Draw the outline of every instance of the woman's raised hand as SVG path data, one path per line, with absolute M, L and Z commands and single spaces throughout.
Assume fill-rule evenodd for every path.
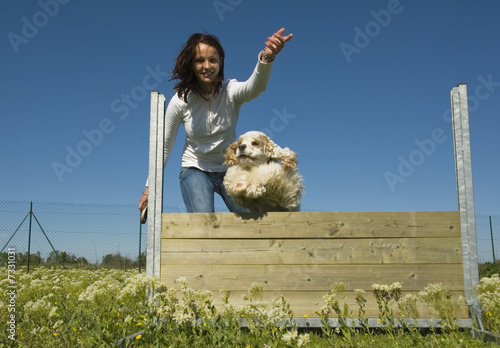
M 289 34 L 285 36 L 283 36 L 284 31 L 285 33 L 285 28 L 282 28 L 279 30 L 270 37 L 268 39 L 265 44 L 266 48 L 264 50 L 265 55 L 270 56 L 274 56 L 278 54 L 284 46 L 286 42 L 290 41 L 292 39 L 293 35 L 294 34 Z

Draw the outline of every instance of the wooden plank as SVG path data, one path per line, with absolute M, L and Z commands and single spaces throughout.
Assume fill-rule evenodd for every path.
M 278 238 L 387 238 L 422 237 L 436 238 L 441 237 L 455 237 L 460 235 L 460 219 L 459 212 L 294 212 L 272 213 L 260 218 L 248 214 L 218 213 L 193 213 L 189 214 L 179 213 L 163 214 L 162 238 L 243 238 L 247 239 Z
M 219 265 L 264 264 L 301 264 L 305 265 L 314 264 L 399 264 L 404 263 L 421 264 L 460 263 L 462 259 L 461 238 L 402 238 L 398 239 L 390 238 L 368 239 L 316 239 L 252 239 L 248 240 L 234 239 L 162 239 L 162 263 L 170 265 L 196 265 L 202 262 L 206 265 L 213 264 Z
M 281 296 L 285 297 L 290 303 L 295 318 L 300 318 L 304 317 L 313 318 L 318 318 L 317 312 L 325 305 L 323 298 L 328 292 L 280 292 L 264 291 L 262 300 L 266 302 L 270 308 L 273 300 Z M 365 317 L 378 317 L 380 313 L 375 297 L 371 291 L 367 291 L 365 295 L 366 300 Z M 356 302 L 356 294 L 352 291 L 345 291 L 345 300 L 341 300 L 341 305 L 346 302 L 352 312 L 351 316 L 355 318 L 359 317 L 359 307 Z M 435 310 L 429 307 L 427 304 L 419 302 L 418 309 L 421 318 L 439 317 Z M 248 293 L 245 291 L 231 291 L 229 297 L 230 302 L 236 305 L 243 305 L 248 303 L 241 298 Z M 463 305 L 458 308 L 457 314 L 458 318 L 468 318 L 467 306 Z M 215 306 L 220 309 L 221 301 L 219 292 L 212 292 L 212 299 Z M 459 296 L 463 296 L 463 292 L 458 292 L 450 292 L 452 301 L 458 301 Z M 391 307 L 397 318 L 399 316 L 398 306 L 391 302 Z M 416 292 L 403 291 L 400 298 L 404 298 L 408 294 L 417 295 Z M 332 319 L 337 317 L 332 309 L 330 316 Z
M 421 291 L 431 283 L 442 283 L 456 296 L 464 294 L 464 287 L 460 225 L 460 216 L 458 212 L 349 212 L 295 213 L 270 213 L 262 217 L 229 213 L 163 214 L 162 235 L 161 280 L 169 287 L 176 287 L 175 279 L 186 276 L 191 288 L 211 290 L 217 300 L 219 289 L 230 290 L 232 303 L 242 304 L 241 297 L 255 281 L 264 285 L 264 297 L 269 299 L 281 295 L 290 300 L 296 317 L 317 317 L 315 312 L 323 306 L 323 298 L 335 282 L 344 282 L 349 290 L 346 294 L 349 305 L 353 310 L 357 310 L 353 289 L 364 289 L 371 297 L 373 283 L 390 284 L 400 281 L 404 293 Z M 366 308 L 367 317 L 378 317 L 378 307 L 374 299 Z M 430 308 L 422 308 L 421 317 L 435 316 Z M 464 305 L 461 312 L 462 318 L 468 318 L 468 312 Z
M 221 290 L 248 290 L 254 281 L 263 284 L 265 290 L 276 291 L 328 291 L 335 282 L 344 282 L 349 288 L 370 289 L 374 283 L 389 284 L 400 282 L 404 289 L 411 291 L 419 291 L 423 289 L 430 283 L 442 283 L 450 290 L 464 290 L 462 264 L 444 264 L 437 267 L 433 265 L 418 265 L 414 264 L 400 265 L 395 264 L 391 265 L 226 265 L 222 266 L 201 264 L 197 266 L 191 265 L 162 265 L 161 281 L 165 283 L 167 287 L 175 286 L 175 280 L 181 277 L 185 277 L 194 289 Z

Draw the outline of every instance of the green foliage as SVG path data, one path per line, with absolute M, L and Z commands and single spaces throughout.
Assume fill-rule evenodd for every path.
M 408 316 L 415 315 L 416 298 L 400 298 L 400 287 L 397 282 L 391 286 L 374 286 L 374 291 L 381 311 L 379 330 L 370 329 L 364 320 L 365 294 L 361 289 L 356 291 L 358 311 L 351 310 L 345 301 L 345 284 L 339 283 L 334 285 L 331 292 L 325 296 L 325 305 L 319 312 L 326 325 L 331 309 L 339 317 L 340 327 L 335 329 L 325 325 L 322 332 L 302 331 L 296 328 L 289 319 L 293 317 L 289 302 L 281 296 L 269 302 L 263 301 L 263 288 L 261 284 L 253 284 L 240 305 L 232 303 L 226 290 L 220 293 L 220 306 L 216 309 L 210 292 L 193 290 L 183 277 L 178 280 L 179 289 L 166 288 L 156 277 L 149 277 L 135 271 L 125 271 L 101 268 L 93 271 L 82 269 L 66 269 L 39 267 L 29 274 L 20 266 L 9 279 L 8 268 L 0 268 L 0 286 L 2 290 L 15 286 L 15 341 L 4 335 L 0 335 L 0 347 L 111 347 L 121 340 L 123 347 L 392 347 L 486 347 L 485 343 L 450 325 L 445 334 L 432 333 L 424 336 L 412 326 L 400 327 L 395 325 L 392 306 L 399 306 L 399 311 Z M 418 297 L 419 302 L 427 295 L 427 300 L 448 315 L 453 307 L 448 303 L 446 290 L 435 286 L 425 290 L 426 294 Z M 12 302 L 3 290 L 0 298 L 0 322 L 8 323 L 10 316 L 9 306 Z M 494 298 L 498 277 L 484 282 L 480 292 Z M 353 315 L 356 311 L 360 326 L 352 327 Z M 490 317 L 499 315 L 494 309 Z
M 84 257 L 79 257 L 71 253 L 56 250 L 50 252 L 46 259 L 42 257 L 39 251 L 30 255 L 30 269 L 33 267 L 43 266 L 48 267 L 57 267 L 62 266 L 70 268 L 82 268 L 87 269 L 91 268 L 95 269 L 101 267 L 127 270 L 128 269 L 139 268 L 139 260 L 142 269 L 145 269 L 146 259 L 146 253 L 143 252 L 134 260 L 120 254 L 119 252 L 115 254 L 108 254 L 102 257 L 101 262 L 93 265 Z M 22 266 L 26 266 L 28 263 L 28 253 L 17 252 L 16 255 L 17 260 L 15 265 Z M 0 266 L 4 266 L 7 265 L 8 253 L 4 252 L 0 254 Z
M 483 311 L 483 321 L 486 328 L 493 333 L 500 334 L 500 279 L 499 274 L 495 274 L 490 277 L 485 277 L 480 280 L 480 283 L 477 288 Z
M 500 260 L 495 263 L 488 262 L 483 264 L 479 264 L 479 275 L 480 279 L 486 277 L 490 277 L 495 274 L 500 274 Z

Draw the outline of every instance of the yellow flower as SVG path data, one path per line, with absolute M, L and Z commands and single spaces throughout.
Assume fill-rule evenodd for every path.
M 139 322 L 139 323 L 136 324 L 136 326 L 141 326 L 143 324 Z
M 145 318 L 145 315 L 142 315 L 142 318 Z
M 53 333 L 53 336 L 58 336 L 58 333 Z
M 140 334 L 136 336 L 136 338 L 138 341 L 141 337 L 142 339 L 142 335 Z
M 204 324 L 205 328 L 207 325 L 206 321 Z
M 75 328 L 73 328 L 73 332 L 76 332 L 78 330 Z
M 56 305 L 59 303 L 55 302 L 53 303 Z
M 488 311 L 486 314 L 487 316 L 491 317 L 492 315 L 492 313 Z
M 120 314 L 121 313 L 117 312 L 117 316 L 120 316 Z
M 309 316 L 306 314 L 304 314 L 304 318 L 307 318 Z

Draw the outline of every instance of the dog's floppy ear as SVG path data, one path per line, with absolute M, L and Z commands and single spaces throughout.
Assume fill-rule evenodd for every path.
M 236 153 L 238 145 L 238 142 L 234 142 L 226 149 L 226 153 L 225 155 L 226 161 L 222 164 L 229 166 L 233 166 L 238 164 Z
M 280 147 L 271 140 L 268 140 L 266 146 L 266 152 L 270 158 L 280 160 L 285 168 L 296 169 L 298 162 L 297 158 L 297 154 L 291 150 L 287 147 L 283 148 Z

